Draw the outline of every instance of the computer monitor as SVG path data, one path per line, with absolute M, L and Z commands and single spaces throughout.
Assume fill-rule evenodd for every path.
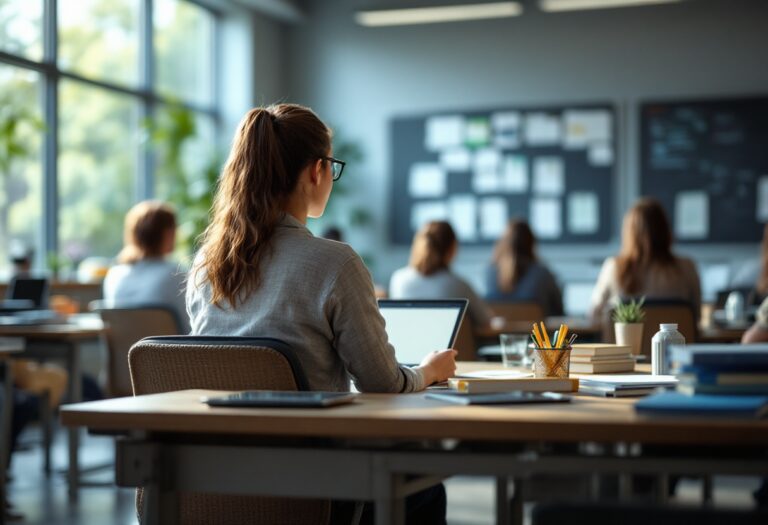
M 35 308 L 46 308 L 48 304 L 49 287 L 49 283 L 47 279 L 43 278 L 15 277 L 10 282 L 6 294 L 6 299 L 13 300 L 24 300 L 31 301 Z
M 431 351 L 451 348 L 454 343 L 468 303 L 467 299 L 429 300 L 389 300 L 381 299 L 378 304 L 385 321 L 389 341 L 394 347 L 398 362 L 408 365 L 418 364 Z

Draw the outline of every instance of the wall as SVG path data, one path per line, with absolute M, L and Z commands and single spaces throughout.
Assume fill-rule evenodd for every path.
M 386 282 L 391 271 L 407 261 L 407 250 L 388 246 L 386 229 L 388 208 L 390 151 L 388 127 L 391 117 L 438 110 L 605 100 L 615 101 L 620 110 L 621 155 L 615 213 L 618 218 L 638 193 L 635 104 L 644 98 L 734 95 L 768 92 L 768 37 L 765 30 L 768 19 L 768 2 L 757 0 L 701 0 L 651 7 L 545 14 L 530 8 L 521 18 L 392 28 L 364 28 L 353 23 L 353 12 L 358 2 L 347 0 L 306 2 L 307 20 L 289 29 L 288 100 L 309 104 L 326 120 L 360 142 L 366 154 L 362 166 L 349 166 L 345 175 L 356 179 L 352 185 L 355 194 L 375 216 L 377 226 L 372 237 L 351 239 L 357 249 L 377 252 L 373 271 L 378 282 Z M 611 244 L 582 247 L 557 246 L 540 250 L 563 280 L 592 280 L 603 257 L 618 248 L 618 219 Z M 733 261 L 756 253 L 756 245 L 732 247 L 712 246 L 679 250 L 696 258 L 700 265 Z M 463 250 L 455 267 L 475 282 L 490 252 L 486 249 Z

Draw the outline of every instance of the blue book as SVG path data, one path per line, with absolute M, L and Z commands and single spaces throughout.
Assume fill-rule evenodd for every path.
M 739 344 L 694 344 L 692 345 L 675 345 L 671 347 L 672 361 L 681 366 L 688 366 L 717 369 L 721 368 L 733 370 L 738 369 L 751 370 L 755 368 L 765 369 L 768 365 L 768 344 L 743 345 Z
M 677 392 L 662 392 L 642 399 L 635 403 L 635 409 L 639 414 L 656 415 L 694 415 L 705 416 L 744 417 L 755 418 L 762 417 L 768 410 L 768 396 L 722 395 L 696 395 L 690 396 Z

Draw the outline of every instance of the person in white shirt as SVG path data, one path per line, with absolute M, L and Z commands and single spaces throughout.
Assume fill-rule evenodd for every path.
M 124 246 L 117 258 L 119 264 L 111 268 L 106 275 L 103 286 L 105 307 L 127 307 L 141 305 L 162 305 L 170 307 L 177 315 L 182 335 L 189 333 L 190 325 L 185 305 L 184 290 L 186 274 L 175 263 L 165 260 L 166 256 L 173 252 L 175 244 L 176 222 L 175 212 L 168 204 L 158 201 L 144 201 L 135 205 L 125 217 Z

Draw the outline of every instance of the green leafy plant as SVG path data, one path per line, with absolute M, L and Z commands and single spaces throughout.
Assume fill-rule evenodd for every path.
M 213 152 L 210 159 L 201 168 L 190 170 L 184 162 L 184 148 L 196 138 L 198 129 L 195 114 L 189 109 L 179 104 L 168 105 L 155 117 L 146 121 L 144 125 L 152 145 L 158 156 L 156 175 L 158 180 L 157 193 L 158 197 L 168 201 L 176 207 L 178 214 L 177 242 L 184 255 L 189 256 L 195 251 L 198 238 L 207 225 L 220 170 L 221 157 Z
M 646 298 L 643 297 L 638 300 L 631 300 L 628 302 L 618 304 L 614 309 L 613 314 L 613 321 L 617 323 L 642 323 L 645 317 L 645 312 L 642 307 Z

